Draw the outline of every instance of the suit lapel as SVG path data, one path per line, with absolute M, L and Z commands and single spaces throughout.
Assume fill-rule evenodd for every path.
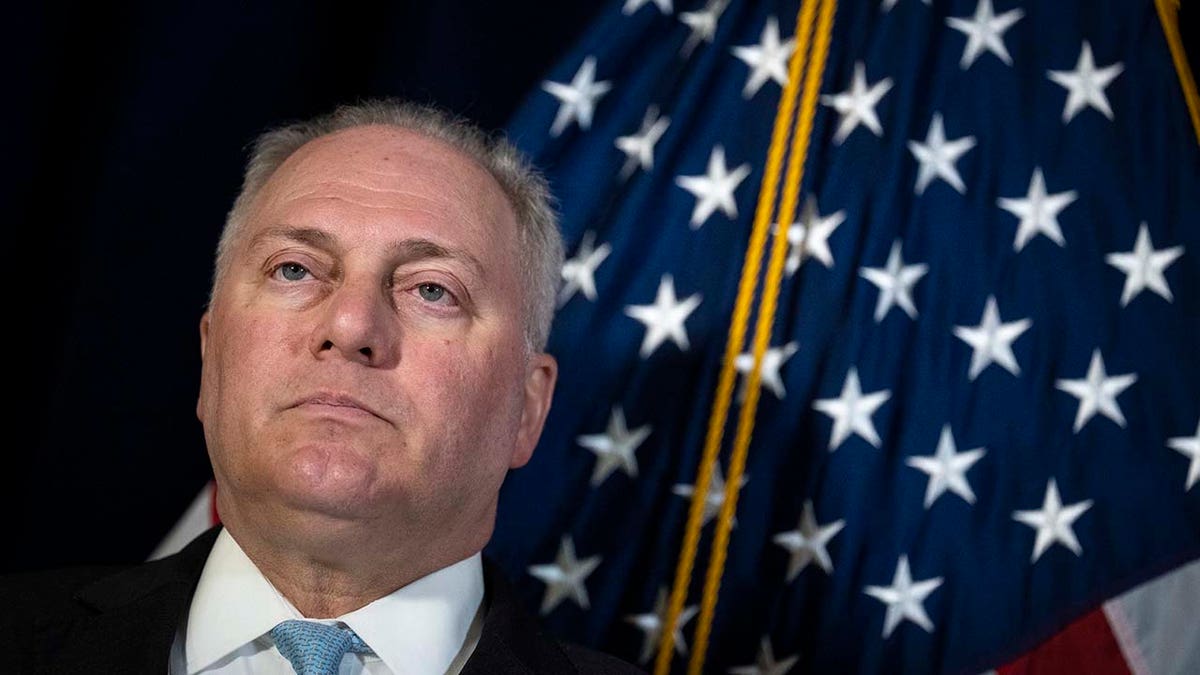
M 53 672 L 91 672 L 166 673 L 171 645 L 176 631 L 188 608 L 190 601 L 219 528 L 214 528 L 199 537 L 178 553 L 163 559 L 126 569 L 84 586 L 73 598 L 85 611 L 70 623 L 52 622 L 38 628 L 39 638 L 52 648 L 42 652 L 50 655 L 46 670 Z

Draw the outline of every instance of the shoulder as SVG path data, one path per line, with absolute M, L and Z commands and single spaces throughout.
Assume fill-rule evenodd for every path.
M 15 666 L 17 671 L 53 671 L 58 674 L 76 670 L 79 663 L 110 663 L 108 668 L 90 668 L 95 674 L 129 670 L 123 666 L 139 656 L 137 648 L 149 644 L 148 653 L 157 657 L 158 643 L 171 637 L 181 612 L 185 608 L 217 531 L 204 533 L 176 555 L 136 565 L 73 567 L 44 572 L 23 573 L 0 578 L 0 635 L 0 662 Z M 88 644 L 97 648 L 85 656 L 79 654 Z M 41 668 L 32 667 L 31 663 L 41 663 Z
M 102 579 L 122 571 L 129 566 L 107 565 L 68 568 L 46 571 L 22 573 L 0 577 L 0 605 L 5 623 L 79 612 L 79 606 L 75 599 L 80 590 Z
M 80 566 L 17 574 L 0 577 L 0 602 L 5 615 L 30 617 L 103 610 L 122 604 L 125 599 L 139 597 L 165 585 L 195 583 L 220 528 L 213 528 L 198 537 L 182 550 L 163 559 L 139 563 Z
M 60 648 L 62 631 L 55 628 L 67 627 L 87 618 L 90 609 L 76 601 L 81 590 L 101 579 L 118 572 L 124 568 L 113 566 L 95 566 L 0 576 L 0 633 L 6 637 L 0 640 L 0 662 L 5 663 L 5 672 L 24 672 L 37 670 L 34 664 L 40 660 L 40 654 Z
M 607 654 L 568 643 L 561 643 L 561 647 L 578 672 L 584 675 L 593 674 L 599 675 L 610 674 L 620 675 L 629 674 L 643 674 L 645 671 L 630 664 Z
M 0 577 L 0 636 L 0 661 L 3 672 L 165 672 L 170 644 L 179 620 L 185 610 L 217 531 L 210 529 L 178 553 L 152 562 L 127 565 L 78 567 Z

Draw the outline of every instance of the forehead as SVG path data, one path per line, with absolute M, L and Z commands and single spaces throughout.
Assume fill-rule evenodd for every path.
M 516 219 L 509 201 L 496 179 L 474 159 L 446 143 L 409 130 L 385 126 L 365 126 L 343 130 L 315 139 L 296 150 L 271 176 L 260 193 L 251 230 L 274 226 L 290 220 L 311 220 L 316 222 L 282 224 L 309 225 L 359 225 L 356 231 L 383 233 L 401 224 L 409 236 L 414 234 L 434 239 L 464 237 L 492 245 L 515 239 Z

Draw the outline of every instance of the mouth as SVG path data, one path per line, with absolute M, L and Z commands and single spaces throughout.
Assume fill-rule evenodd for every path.
M 372 408 L 359 400 L 349 395 L 335 392 L 318 392 L 301 398 L 292 404 L 291 408 L 343 417 L 372 417 L 388 421 Z

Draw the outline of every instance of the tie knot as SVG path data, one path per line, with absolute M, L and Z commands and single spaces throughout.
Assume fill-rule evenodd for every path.
M 343 656 L 349 652 L 362 654 L 371 653 L 370 649 L 356 633 L 347 627 L 300 620 L 286 620 L 274 627 L 270 633 L 278 650 L 292 665 L 297 675 L 336 675 Z

